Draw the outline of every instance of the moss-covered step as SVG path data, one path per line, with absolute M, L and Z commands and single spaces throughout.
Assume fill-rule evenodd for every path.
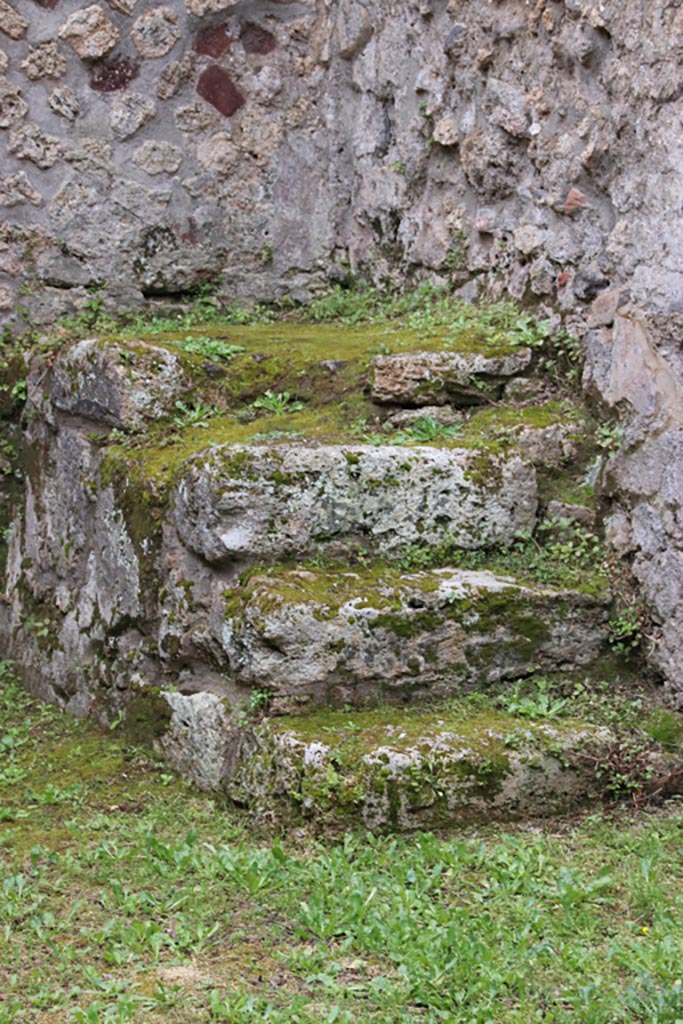
M 405 831 L 476 822 L 561 814 L 596 798 L 600 790 L 594 763 L 602 761 L 614 741 L 608 729 L 567 719 L 533 723 L 502 713 L 442 709 L 414 711 L 381 708 L 371 712 L 322 712 L 296 719 L 269 719 L 242 737 L 221 786 L 229 799 L 271 819 L 279 814 L 285 821 L 308 819 L 332 827 L 364 826 L 369 829 Z
M 294 443 L 272 448 L 229 445 L 207 450 L 188 462 L 176 484 L 174 502 L 176 530 L 184 545 L 209 563 L 220 564 L 242 559 L 276 561 L 326 548 L 340 554 L 365 546 L 383 554 L 397 553 L 408 544 L 450 543 L 467 549 L 510 543 L 519 532 L 534 528 L 537 502 L 535 469 L 516 452 L 437 448 L 403 449 L 391 446 L 349 445 L 310 445 Z
M 284 713 L 306 710 L 313 705 L 341 706 L 385 702 L 418 702 L 481 688 L 536 672 L 588 667 L 606 649 L 608 612 L 606 596 L 531 585 L 485 571 L 440 569 L 403 574 L 385 569 L 353 572 L 292 570 L 252 576 L 243 586 L 226 591 L 226 616 L 220 639 L 235 683 L 266 693 L 274 710 Z
M 532 354 L 529 348 L 521 348 L 507 355 L 492 355 L 484 353 L 472 353 L 415 351 L 374 357 L 370 381 L 374 401 L 402 406 L 427 406 L 432 404 L 477 405 L 500 399 L 507 380 L 524 374 L 530 370 Z

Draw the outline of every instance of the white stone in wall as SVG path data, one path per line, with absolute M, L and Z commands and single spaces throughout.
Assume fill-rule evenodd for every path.
M 183 153 L 180 148 L 169 143 L 151 140 L 147 140 L 137 149 L 133 156 L 134 162 L 149 174 L 154 175 L 165 173 L 175 173 L 179 168 L 183 158 Z
M 96 189 L 89 187 L 78 181 L 67 181 L 62 186 L 50 204 L 49 210 L 52 221 L 60 228 L 64 228 L 76 218 L 82 218 L 87 215 L 87 210 L 94 210 L 101 198 Z
M 15 83 L 2 76 L 0 80 L 0 128 L 6 128 L 17 123 L 23 119 L 28 111 L 28 106 L 23 96 L 21 88 Z
M 129 138 L 154 117 L 156 112 L 156 106 L 153 100 L 139 93 L 132 92 L 117 96 L 112 105 L 111 116 L 111 126 L 113 134 L 121 139 Z
M 33 47 L 29 47 L 29 55 L 21 64 L 22 69 L 30 80 L 37 80 L 43 78 L 59 78 L 65 73 L 67 65 L 65 59 L 56 42 L 52 41 Z
M 0 285 L 0 309 L 6 310 L 10 309 L 14 306 L 15 298 L 14 292 L 8 285 Z
M 449 113 L 440 118 L 436 123 L 434 127 L 433 137 L 435 142 L 444 147 L 451 147 L 457 145 L 459 138 L 459 132 L 457 119 L 453 114 Z
M 219 120 L 213 110 L 204 104 L 196 103 L 178 108 L 175 114 L 175 119 L 176 125 L 182 132 L 188 132 L 193 134 L 205 131 Z
M 233 143 L 230 136 L 225 132 L 217 132 L 209 138 L 202 141 L 197 148 L 197 158 L 201 164 L 218 176 L 228 176 L 236 167 L 240 159 L 240 154 L 237 148 Z
M 0 50 L 0 73 L 6 72 L 9 62 L 7 55 L 3 50 Z
M 67 42 L 82 59 L 96 59 L 102 57 L 114 47 L 119 39 L 119 32 L 115 25 L 108 19 L 101 7 L 95 4 L 71 15 L 59 31 L 59 37 Z
M 110 171 L 112 167 L 112 148 L 110 144 L 101 139 L 81 138 L 73 146 L 65 150 L 64 159 L 82 171 Z
M 55 88 L 50 95 L 48 101 L 49 105 L 53 112 L 59 116 L 71 121 L 75 120 L 80 110 L 80 106 L 78 98 L 75 92 L 69 86 L 63 85 Z
M 196 63 L 195 53 L 188 53 L 180 60 L 171 62 L 162 69 L 157 88 L 157 96 L 161 99 L 168 99 L 175 95 L 190 78 Z
M 14 175 L 0 179 L 0 206 L 10 207 L 28 202 L 33 205 L 38 206 L 42 205 L 43 200 L 39 192 L 33 186 L 25 173 L 21 171 Z
M 27 20 L 4 0 L 0 0 L 0 30 L 11 38 L 16 40 L 22 38 L 27 30 L 28 24 Z
M 152 58 L 164 56 L 172 49 L 180 37 L 177 14 L 168 7 L 158 7 L 143 13 L 134 23 L 131 34 L 136 48 L 143 57 Z
M 10 131 L 8 150 L 19 158 L 28 160 L 35 164 L 42 169 L 52 167 L 57 161 L 61 154 L 61 144 L 59 139 L 44 133 L 36 124 L 28 123 Z
M 110 7 L 114 10 L 124 14 L 131 14 L 139 0 L 107 0 Z
M 238 6 L 239 0 L 185 0 L 187 10 L 191 14 L 198 16 L 228 10 Z

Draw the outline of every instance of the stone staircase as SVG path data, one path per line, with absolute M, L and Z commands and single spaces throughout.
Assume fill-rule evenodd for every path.
M 7 572 L 8 636 L 12 654 L 33 691 L 74 711 L 125 725 L 134 738 L 148 741 L 198 784 L 262 815 L 380 828 L 419 828 L 484 818 L 557 813 L 592 798 L 598 789 L 593 766 L 614 740 L 607 729 L 571 719 L 529 721 L 467 695 L 496 693 L 540 673 L 583 679 L 599 673 L 608 652 L 609 593 L 600 575 L 565 562 L 541 578 L 509 555 L 531 539 L 551 506 L 567 531 L 570 518 L 589 520 L 590 427 L 582 411 L 536 373 L 537 352 L 497 338 L 484 344 L 466 336 L 434 337 L 387 330 L 276 324 L 258 327 L 197 329 L 145 340 L 127 337 L 79 340 L 47 362 L 36 360 L 28 380 L 26 501 L 12 525 Z

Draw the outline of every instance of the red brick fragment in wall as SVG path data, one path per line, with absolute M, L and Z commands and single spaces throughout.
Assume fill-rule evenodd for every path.
M 240 40 L 246 52 L 250 54 L 266 55 L 274 51 L 277 46 L 277 42 L 273 34 L 258 25 L 252 23 L 248 23 L 243 26 L 240 36 Z
M 245 104 L 245 98 L 226 71 L 216 65 L 211 65 L 202 72 L 197 83 L 197 93 L 226 117 L 230 117 Z
M 565 202 L 565 212 L 570 215 L 571 215 L 589 206 L 588 200 L 585 194 L 577 189 L 573 188 L 568 193 Z
M 224 24 L 207 28 L 198 34 L 195 40 L 193 48 L 195 52 L 201 55 L 207 55 L 214 58 L 220 57 L 230 45 L 233 40 Z
M 90 86 L 95 91 L 107 93 L 125 89 L 133 79 L 137 77 L 140 69 L 138 64 L 125 57 L 106 61 L 100 61 L 91 69 Z

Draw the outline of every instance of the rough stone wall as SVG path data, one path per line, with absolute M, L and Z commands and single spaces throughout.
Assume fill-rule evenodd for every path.
M 7 322 L 25 305 L 44 323 L 88 300 L 87 286 L 105 284 L 110 305 L 131 308 L 149 298 L 181 296 L 199 283 L 222 279 L 225 298 L 269 299 L 284 292 L 300 296 L 328 281 L 354 274 L 401 282 L 414 275 L 455 281 L 469 296 L 481 289 L 530 296 L 571 309 L 607 287 L 630 280 L 632 298 L 664 313 L 683 306 L 681 202 L 683 147 L 680 114 L 683 7 L 678 0 L 206 0 L 0 0 L 0 311 Z

